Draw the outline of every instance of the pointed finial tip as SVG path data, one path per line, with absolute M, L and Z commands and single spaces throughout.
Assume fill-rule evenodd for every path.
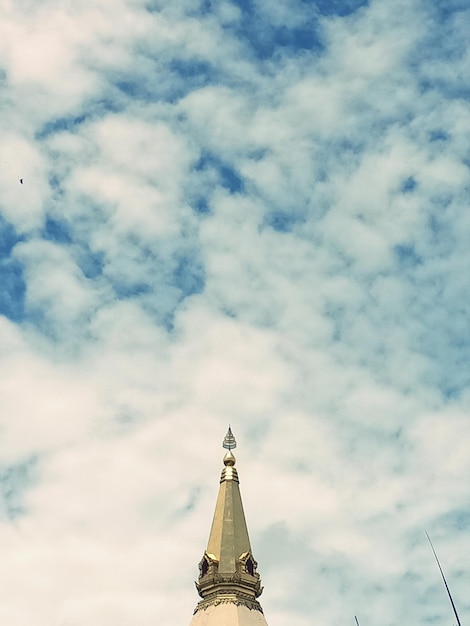
M 233 467 L 236 461 L 235 457 L 231 451 L 236 448 L 237 444 L 235 438 L 232 433 L 230 425 L 229 425 L 227 433 L 223 441 L 223 448 L 227 449 L 227 452 L 224 457 L 223 462 L 226 467 Z
M 231 450 L 236 448 L 237 444 L 235 438 L 232 433 L 230 425 L 229 425 L 227 433 L 223 441 L 223 448 L 227 449 L 230 453 Z

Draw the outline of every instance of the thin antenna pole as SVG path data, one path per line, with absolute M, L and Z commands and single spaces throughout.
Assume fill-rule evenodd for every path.
M 359 624 L 357 616 L 353 616 L 355 617 L 356 625 L 359 626 Z
M 433 545 L 428 533 L 425 531 L 427 537 L 429 542 L 435 558 L 441 574 L 445 587 L 455 615 L 457 622 L 458 626 L 462 626 L 461 625 L 459 618 L 452 596 L 446 580 L 441 566 Z

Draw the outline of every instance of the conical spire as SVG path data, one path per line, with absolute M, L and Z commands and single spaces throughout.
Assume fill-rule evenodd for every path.
M 257 599 L 262 591 L 260 577 L 256 570 L 257 564 L 252 554 L 239 486 L 238 472 L 235 467 L 236 459 L 232 452 L 237 444 L 230 427 L 221 445 L 228 450 L 223 460 L 224 468 L 221 475 L 219 491 L 207 547 L 199 566 L 200 573 L 196 586 L 202 599 L 197 606 L 190 626 L 267 626 L 261 607 Z
M 251 553 L 251 548 L 240 494 L 238 474 L 235 465 L 236 460 L 231 450 L 236 447 L 236 442 L 230 428 L 223 442 L 223 447 L 229 449 L 223 460 L 225 467 L 222 472 L 218 497 L 206 552 L 218 561 L 218 573 L 234 574 L 237 569 L 237 560 L 242 554 Z

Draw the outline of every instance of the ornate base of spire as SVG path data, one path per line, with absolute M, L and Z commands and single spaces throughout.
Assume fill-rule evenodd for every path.
M 225 602 L 221 597 L 219 604 L 212 604 L 204 608 L 201 607 L 193 616 L 190 626 L 268 626 L 262 611 L 251 609 L 243 604 L 229 601 Z
M 238 593 L 234 592 L 234 593 L 227 592 L 227 595 L 218 595 L 211 598 L 206 598 L 200 601 L 196 607 L 193 614 L 195 614 L 199 611 L 205 610 L 211 606 L 218 606 L 222 604 L 233 604 L 236 606 L 242 606 L 247 607 L 250 611 L 253 610 L 263 613 L 261 606 L 258 601 L 248 597 L 243 597 Z

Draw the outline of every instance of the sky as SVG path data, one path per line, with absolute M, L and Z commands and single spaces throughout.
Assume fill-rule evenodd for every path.
M 198 599 L 194 584 L 210 528 L 222 465 L 222 440 L 230 423 L 237 440 L 237 465 L 253 550 L 265 589 L 260 598 L 269 626 L 355 625 L 354 615 L 362 626 L 453 626 L 455 619 L 424 531 L 430 533 L 463 624 L 470 621 L 470 313 L 470 76 L 470 5 L 465 0 L 56 0 L 0 0 L 0 622 L 8 626 L 171 626 L 188 624 Z

